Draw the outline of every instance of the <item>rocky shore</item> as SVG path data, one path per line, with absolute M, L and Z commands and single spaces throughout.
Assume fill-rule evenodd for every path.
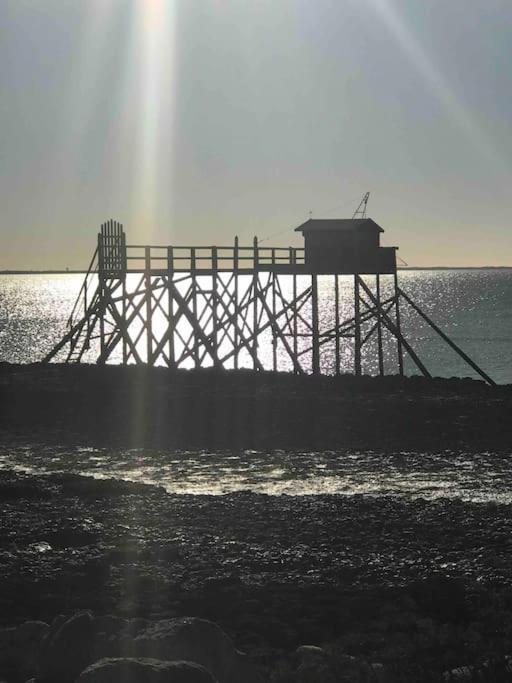
M 118 681 L 252 683 L 348 683 L 510 680 L 509 658 L 512 652 L 512 512 L 510 505 L 363 495 L 271 496 L 246 492 L 217 496 L 171 495 L 156 486 L 62 474 L 40 476 L 5 470 L 0 471 L 0 681 L 50 683 Z M 506 455 L 512 443 L 512 386 L 490 388 L 479 381 L 411 378 L 300 377 L 211 370 L 170 372 L 159 368 L 17 365 L 0 364 L 1 437 L 4 444 L 25 443 L 174 448 L 279 449 L 408 449 L 418 452 L 439 449 L 494 450 Z
M 103 657 L 154 657 L 154 650 L 134 647 L 125 630 L 170 629 L 168 621 L 195 618 L 215 623 L 238 651 L 246 652 L 255 680 L 289 683 L 296 681 L 436 681 L 446 672 L 464 666 L 489 667 L 512 652 L 512 511 L 510 506 L 363 496 L 268 496 L 245 493 L 214 497 L 170 495 L 158 487 L 69 475 L 33 476 L 4 471 L 0 473 L 0 569 L 2 577 L 0 588 L 0 680 L 24 681 L 35 674 L 40 682 L 76 680 L 78 670 L 57 675 L 53 669 L 67 649 L 53 646 L 49 675 L 39 661 L 20 671 L 13 643 L 39 634 L 29 651 L 37 653 L 70 617 L 87 621 L 91 654 L 84 667 Z M 113 630 L 108 637 L 100 634 L 107 618 Z M 139 680 L 204 680 L 200 678 L 143 678 Z M 218 678 L 221 683 L 249 678 Z M 49 626 L 26 626 L 35 621 Z M 493 676 L 477 680 L 502 680 Z
M 471 379 L 427 379 L 420 377 L 318 377 L 210 369 L 172 371 L 163 368 L 72 365 L 13 365 L 0 362 L 0 438 L 40 439 L 45 443 L 90 443 L 199 449 L 203 448 L 306 449 L 355 448 L 438 450 L 456 448 L 501 450 L 512 445 L 512 385 L 493 387 Z

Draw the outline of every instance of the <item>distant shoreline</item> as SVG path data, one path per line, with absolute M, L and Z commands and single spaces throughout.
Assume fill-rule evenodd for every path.
M 462 270 L 512 270 L 512 265 L 510 266 L 406 266 L 398 267 L 398 271 L 439 271 Z M 29 270 L 18 269 L 14 270 L 0 270 L 0 275 L 49 275 L 86 274 L 86 270 L 61 270 L 57 269 L 49 270 Z
M 0 275 L 46 275 L 69 274 L 83 274 L 85 275 L 87 271 L 81 270 L 25 270 L 19 269 L 21 270 L 1 270 Z

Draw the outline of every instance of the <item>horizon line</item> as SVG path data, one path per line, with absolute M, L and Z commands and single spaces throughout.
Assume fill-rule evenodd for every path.
M 483 265 L 473 266 L 467 265 L 461 266 L 444 265 L 442 266 L 427 265 L 423 266 L 403 266 L 397 267 L 397 271 L 420 270 L 507 270 L 512 270 L 512 265 Z M 64 269 L 60 268 L 42 269 L 17 268 L 11 269 L 0 269 L 0 275 L 34 275 L 39 274 L 43 275 L 62 274 L 87 274 L 88 271 L 84 269 Z

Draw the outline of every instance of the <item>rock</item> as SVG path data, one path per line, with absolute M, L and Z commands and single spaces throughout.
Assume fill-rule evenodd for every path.
M 5 628 L 0 629 L 0 676 L 4 676 L 9 675 L 15 666 L 12 655 L 13 649 L 13 642 L 16 629 L 13 627 Z
M 196 663 L 181 661 L 168 661 L 146 658 L 105 658 L 85 669 L 77 679 L 77 683 L 123 683 L 127 682 L 134 683 L 216 683 L 216 680 L 207 669 Z
M 373 673 L 373 677 L 374 678 L 370 679 L 376 683 L 391 683 L 392 679 L 388 672 L 382 663 L 374 663 L 370 665 Z
M 315 646 L 301 646 L 295 651 L 299 661 L 295 676 L 296 683 L 387 683 L 388 679 L 385 675 L 383 666 L 378 664 L 370 665 L 366 662 L 355 657 Z
M 460 683 L 470 682 L 474 680 L 474 672 L 473 667 L 469 666 L 462 666 L 455 669 L 449 671 L 445 671 L 442 676 L 442 680 L 447 682 Z
M 221 683 L 258 683 L 260 679 L 250 659 L 236 650 L 230 638 L 215 623 L 195 618 L 181 618 L 152 622 L 142 619 L 125 619 L 110 615 L 93 618 L 89 612 L 81 612 L 66 620 L 61 617 L 56 619 L 45 641 L 40 661 L 39 674 L 41 681 L 55 683 L 67 683 L 74 680 L 84 669 L 94 662 L 104 658 L 148 658 L 166 661 L 190 661 L 203 666 Z
M 94 618 L 94 625 L 95 633 L 93 647 L 93 651 L 94 661 L 104 658 L 124 657 L 129 655 L 133 649 L 132 644 L 133 639 L 142 631 L 148 627 L 151 622 L 147 619 L 137 618 L 128 619 L 111 615 L 106 615 Z
M 50 630 L 49 625 L 41 621 L 27 621 L 17 628 L 14 643 L 20 657 L 18 670 L 23 678 L 28 678 L 34 676 L 37 672 L 38 664 L 43 643 Z
M 103 616 L 98 616 L 93 618 L 93 625 L 96 634 L 105 634 L 108 636 L 116 635 L 125 630 L 128 624 L 128 620 L 124 618 L 112 615 L 105 615 Z
M 133 656 L 170 660 L 182 660 L 193 661 L 206 667 L 220 683 L 257 683 L 260 678 L 249 659 L 235 649 L 231 640 L 216 624 L 202 619 L 187 617 L 154 622 L 139 634 L 132 642 Z
M 40 653 L 41 645 L 50 628 L 47 624 L 41 621 L 28 621 L 16 628 L 3 629 L 0 633 L 0 675 L 4 675 L 8 678 L 15 677 L 22 679 L 28 679 L 37 672 L 37 666 Z
M 478 666 L 464 665 L 443 673 L 442 680 L 448 682 L 461 683 L 479 681 L 507 681 L 511 680 L 512 668 L 512 659 L 507 656 L 494 660 L 489 660 L 485 661 Z
M 330 655 L 324 649 L 314 646 L 300 646 L 296 651 L 299 662 L 296 672 L 296 679 L 297 683 L 337 683 Z
M 93 618 L 89 612 L 82 612 L 74 615 L 62 623 L 62 618 L 58 618 L 43 643 L 39 667 L 39 679 L 53 683 L 68 683 L 74 680 L 93 660 L 93 647 L 95 631 Z

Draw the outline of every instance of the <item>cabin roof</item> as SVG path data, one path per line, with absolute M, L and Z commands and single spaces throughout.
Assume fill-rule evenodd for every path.
M 294 230 L 303 233 L 310 232 L 330 231 L 341 232 L 350 232 L 358 230 L 371 230 L 381 232 L 385 232 L 382 228 L 370 218 L 360 219 L 313 219 L 311 218 L 296 228 Z

